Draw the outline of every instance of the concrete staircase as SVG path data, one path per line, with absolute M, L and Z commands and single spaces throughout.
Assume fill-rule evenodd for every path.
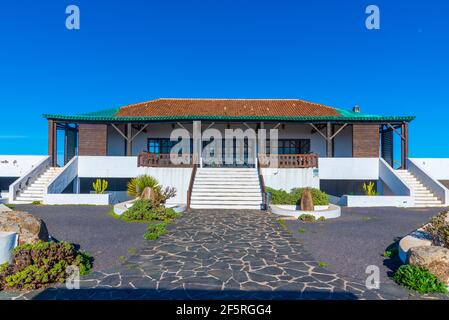
M 262 201 L 262 196 L 257 169 L 249 168 L 199 168 L 196 174 L 191 197 L 191 208 L 196 209 L 261 209 Z
M 18 195 L 14 201 L 15 204 L 24 204 L 31 203 L 34 201 L 42 201 L 44 196 L 45 191 L 50 182 L 63 170 L 63 168 L 55 167 L 50 167 L 43 173 L 34 181 Z
M 426 186 L 411 173 L 407 170 L 396 170 L 396 172 L 401 178 L 411 189 L 414 195 L 415 207 L 435 207 L 443 205 L 441 200 L 436 197 Z

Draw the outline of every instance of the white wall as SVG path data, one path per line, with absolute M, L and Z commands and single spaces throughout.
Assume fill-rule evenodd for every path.
M 172 203 L 181 204 L 186 203 L 187 193 L 191 175 L 192 168 L 160 168 L 156 167 L 146 168 L 137 166 L 137 157 L 118 157 L 84 156 L 78 156 L 78 178 L 131 178 L 145 174 L 150 175 L 157 179 L 163 187 L 175 187 L 178 195 L 167 202 Z
M 411 158 L 411 160 L 418 165 L 423 169 L 431 176 L 435 179 L 440 180 L 449 180 L 449 158 Z
M 378 180 L 379 176 L 379 158 L 319 158 L 319 178 L 326 180 Z
M 48 205 L 109 205 L 109 194 L 45 194 L 43 200 L 43 204 Z
M 41 155 L 35 156 L 19 155 L 0 155 L 0 177 L 20 177 L 31 169 L 38 164 L 48 156 Z
M 414 204 L 413 197 L 405 196 L 353 196 L 345 195 L 339 200 L 339 205 L 350 207 L 412 207 Z
M 313 177 L 313 169 L 306 169 L 282 168 L 278 169 L 274 168 L 260 168 L 263 175 L 265 184 L 267 186 L 276 189 L 282 189 L 288 191 L 294 188 L 304 187 L 308 187 L 319 188 L 319 177 Z

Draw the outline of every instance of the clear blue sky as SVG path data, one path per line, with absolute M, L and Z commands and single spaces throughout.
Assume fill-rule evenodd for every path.
M 449 110 L 449 0 L 405 1 L 401 0 L 345 1 L 329 0 L 301 1 L 227 0 L 201 1 L 181 0 L 147 1 L 81 0 L 66 1 L 42 0 L 38 1 L 4 0 L 0 9 L 0 154 L 45 154 L 47 149 L 47 122 L 41 118 L 41 113 L 80 113 L 163 97 L 299 98 L 344 108 L 359 104 L 363 112 L 390 115 L 417 115 L 410 129 L 410 154 L 415 157 L 449 157 L 449 141 L 447 133 Z M 374 3 L 381 8 L 381 31 L 370 31 L 365 28 L 365 7 Z M 70 31 L 65 28 L 65 7 L 70 4 L 79 5 L 81 12 L 81 30 Z

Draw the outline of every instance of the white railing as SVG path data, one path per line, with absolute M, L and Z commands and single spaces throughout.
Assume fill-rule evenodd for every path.
M 43 173 L 51 166 L 51 157 L 47 156 L 45 159 L 40 162 L 34 167 L 30 169 L 30 170 L 18 179 L 12 184 L 10 185 L 9 190 L 9 201 L 14 201 L 18 194 L 31 184 Z
M 431 192 L 437 196 L 439 200 L 440 200 L 445 204 L 449 204 L 449 190 L 442 184 L 437 180 L 432 177 L 426 170 L 417 164 L 414 160 L 408 159 L 407 163 L 407 167 L 410 173 L 412 173 L 418 180 L 424 184 L 424 186 L 431 190 Z
M 77 177 L 78 173 L 78 158 L 79 157 L 75 156 L 66 164 L 61 172 L 51 180 L 49 184 L 46 189 L 46 194 L 53 194 L 62 193 L 69 184 Z
M 412 191 L 406 183 L 395 171 L 384 159 L 380 158 L 379 161 L 379 177 L 389 188 L 396 196 L 413 196 Z

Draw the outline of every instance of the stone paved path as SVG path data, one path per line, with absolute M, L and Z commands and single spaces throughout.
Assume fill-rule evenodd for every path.
M 68 290 L 62 287 L 19 295 L 9 294 L 9 298 L 62 299 L 385 299 L 408 298 L 408 294 L 397 286 L 379 291 L 367 290 L 364 285 L 344 279 L 320 266 L 306 251 L 301 243 L 288 232 L 279 226 L 275 217 L 259 211 L 198 210 L 187 213 L 169 227 L 170 232 L 155 241 L 150 241 L 133 256 L 120 266 L 112 269 L 92 272 L 88 277 L 82 279 L 81 290 Z

